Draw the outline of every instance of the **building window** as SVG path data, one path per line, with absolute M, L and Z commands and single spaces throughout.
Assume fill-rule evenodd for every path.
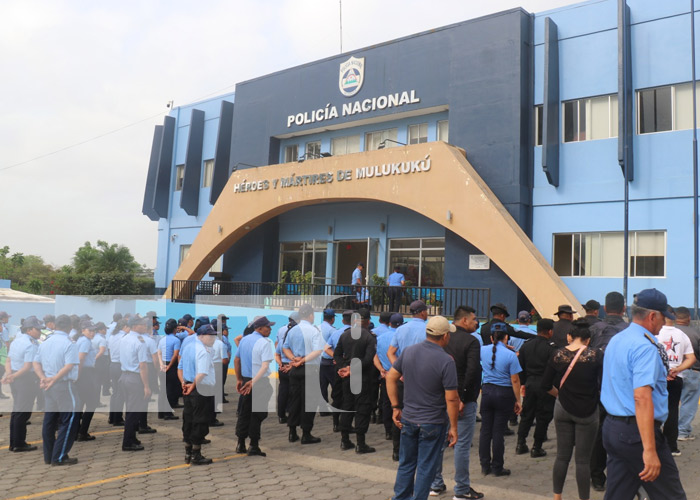
M 565 102 L 562 104 L 563 120 L 563 132 L 564 142 L 574 142 L 617 137 L 618 106 L 616 93 L 608 95 Z M 538 130 L 539 138 L 541 145 L 541 131 Z
M 360 152 L 361 135 L 345 136 L 331 139 L 331 154 L 334 156 L 342 155 Z
M 394 128 L 385 130 L 366 133 L 365 138 L 365 151 L 371 151 L 379 149 L 380 144 L 387 139 L 390 140 L 383 144 L 386 148 L 398 146 L 395 142 L 390 141 L 397 141 L 397 128 Z
M 408 130 L 408 144 L 413 145 L 411 144 L 427 143 L 428 128 L 428 124 L 426 123 L 419 124 L 409 125 Z
M 180 245 L 179 260 L 179 265 L 181 265 L 184 260 L 187 256 L 191 247 L 191 243 L 186 245 Z
M 554 234 L 553 266 L 558 275 L 581 277 L 593 276 L 602 277 L 619 277 L 623 276 L 624 252 L 623 232 L 604 232 L 602 233 Z M 638 231 L 629 233 L 629 277 L 665 277 L 665 263 L 666 231 Z
M 176 165 L 175 187 L 175 191 L 181 191 L 183 187 L 184 179 L 184 170 L 185 166 L 183 165 Z
M 302 242 L 289 242 L 280 244 L 280 272 L 285 271 L 289 274 L 295 271 L 300 271 L 303 275 L 310 271 L 313 271 L 313 279 L 324 281 L 326 276 L 327 242 L 313 240 Z
M 424 238 L 422 239 L 391 239 L 389 243 L 389 269 L 393 270 L 397 265 L 409 283 L 415 286 L 443 286 L 444 282 L 445 238 Z
M 211 187 L 213 179 L 214 163 L 214 158 L 209 160 L 205 160 L 204 165 L 204 169 L 202 181 L 202 187 L 206 188 L 207 187 Z
M 298 145 L 295 144 L 293 145 L 286 146 L 284 156 L 284 163 L 294 162 L 298 161 Z
M 321 157 L 321 141 L 313 141 L 306 144 L 306 160 L 312 159 L 316 159 Z
M 693 125 L 692 98 L 692 85 L 688 83 L 641 90 L 637 92 L 638 106 L 638 133 L 642 134 L 675 130 L 691 129 Z M 700 112 L 700 101 L 697 108 Z
M 448 120 L 437 121 L 437 140 L 440 141 L 449 142 L 449 124 Z
M 535 106 L 535 146 L 542 146 L 543 134 L 543 105 Z

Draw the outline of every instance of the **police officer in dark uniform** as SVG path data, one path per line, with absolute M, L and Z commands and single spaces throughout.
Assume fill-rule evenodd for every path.
M 341 450 L 355 449 L 356 453 L 362 454 L 375 452 L 375 448 L 368 446 L 365 441 L 365 436 L 369 427 L 372 402 L 372 384 L 370 379 L 376 372 L 373 362 L 376 351 L 376 337 L 368 330 L 370 319 L 370 310 L 362 308 L 358 311 L 362 323 L 354 325 L 340 336 L 338 343 L 334 350 L 334 359 L 336 364 L 337 374 L 342 380 L 343 400 L 342 409 L 346 412 L 341 414 L 340 420 L 341 436 Z M 359 394 L 354 394 L 351 385 L 351 376 L 361 375 L 362 384 Z M 357 447 L 349 440 L 353 416 L 354 411 Z M 358 368 L 362 370 L 360 374 L 350 372 Z M 352 360 L 360 360 L 359 366 Z
M 558 321 L 554 322 L 552 340 L 558 348 L 565 347 L 568 343 L 567 336 L 574 328 L 572 323 L 575 312 L 570 305 L 565 305 L 558 306 L 558 311 L 554 314 L 558 317 Z
M 553 332 L 553 319 L 541 319 L 537 325 L 537 335 L 524 343 L 519 352 L 519 360 L 522 370 L 520 374 L 521 386 L 524 391 L 523 407 L 518 432 L 518 442 L 516 446 L 516 454 L 524 454 L 529 451 L 533 458 L 545 456 L 546 452 L 542 448 L 542 444 L 546 438 L 548 426 L 553 417 L 554 404 L 556 399 L 541 389 L 541 379 L 548 362 L 557 348 L 551 340 Z M 533 448 L 529 450 L 526 442 L 529 432 L 534 420 L 536 420 Z
M 151 328 L 151 319 L 134 316 L 129 320 L 130 332 L 119 341 L 119 355 L 122 372 L 119 382 L 126 406 L 126 413 L 122 446 L 122 451 L 140 451 L 144 449 L 135 435 L 139 428 L 139 424 L 147 410 L 147 404 L 151 394 L 148 375 L 148 362 L 151 360 L 146 342 L 141 336 Z
M 506 329 L 508 336 L 526 340 L 532 337 L 532 335 L 525 332 L 515 330 L 510 324 L 506 323 L 506 319 L 509 315 L 506 306 L 502 303 L 497 303 L 489 307 L 493 318 L 484 324 L 480 330 L 483 345 L 491 345 L 491 328 L 494 323 L 502 323 L 506 325 Z
M 585 311 L 585 315 L 583 318 L 589 323 L 589 327 L 600 321 L 599 315 L 600 307 L 601 306 L 599 302 L 593 299 L 591 299 L 582 305 Z
M 325 354 L 333 360 L 334 352 L 340 337 L 346 330 L 350 329 L 352 315 L 355 311 L 347 310 L 342 313 L 342 326 L 334 331 L 329 337 L 326 345 L 324 349 Z M 334 366 L 334 376 L 331 388 L 331 403 L 334 409 L 338 410 L 342 410 L 343 392 L 343 385 L 342 380 L 335 372 Z M 333 432 L 340 432 L 340 411 L 333 411 L 332 417 L 333 421 Z

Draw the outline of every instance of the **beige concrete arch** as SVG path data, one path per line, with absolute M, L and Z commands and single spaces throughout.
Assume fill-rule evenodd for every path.
M 173 279 L 178 280 L 199 280 L 222 254 L 248 232 L 273 217 L 300 206 L 313 205 L 339 201 L 385 201 L 389 192 L 394 203 L 422 214 L 456 233 L 479 249 L 504 271 L 523 292 L 537 310 L 547 315 L 561 304 L 571 304 L 576 310 L 581 305 L 468 161 L 463 150 L 441 142 L 414 145 L 285 164 L 273 165 L 237 171 L 233 173 Z M 164 297 L 170 297 L 170 286 Z M 350 179 L 340 180 L 349 174 Z

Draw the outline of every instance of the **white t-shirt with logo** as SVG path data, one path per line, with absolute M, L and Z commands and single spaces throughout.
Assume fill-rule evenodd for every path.
M 674 368 L 679 366 L 683 361 L 685 355 L 694 354 L 693 348 L 689 338 L 683 331 L 673 326 L 668 326 L 664 325 L 661 329 L 659 333 L 656 337 L 658 342 L 664 346 L 668 357 L 669 364 L 669 368 Z M 684 373 L 682 372 L 677 375 L 684 378 Z

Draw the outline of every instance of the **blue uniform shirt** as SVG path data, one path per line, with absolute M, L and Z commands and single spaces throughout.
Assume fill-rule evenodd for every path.
M 397 348 L 396 356 L 398 357 L 406 347 L 423 342 L 426 338 L 426 322 L 419 318 L 411 318 L 409 321 L 398 327 L 394 336 L 390 345 Z
M 158 345 L 158 349 L 161 353 L 161 358 L 165 363 L 169 363 L 172 359 L 173 354 L 175 350 L 180 350 L 181 342 L 174 334 L 167 334 L 161 338 Z
M 126 372 L 139 373 L 140 371 L 139 366 L 141 362 L 149 363 L 149 355 L 147 341 L 134 331 L 132 331 L 119 342 L 121 370 Z
M 97 354 L 102 346 L 103 347 L 107 348 L 107 342 L 106 338 L 103 334 L 97 333 L 96 333 L 91 342 L 95 349 L 95 350 Z
M 392 339 L 395 335 L 395 329 L 388 328 L 386 332 L 382 335 L 378 335 L 377 340 L 377 355 L 380 362 L 383 368 L 388 371 L 391 367 L 391 363 L 387 355 L 388 348 L 390 347 Z
M 275 348 L 275 352 L 280 355 L 283 363 L 288 363 L 291 361 L 284 354 L 283 349 L 284 339 L 285 341 L 288 325 L 283 325 L 285 326 L 280 327 L 277 334 L 277 344 Z
M 196 334 L 192 334 L 194 335 L 190 335 L 184 339 L 181 343 L 181 348 L 180 346 L 181 353 L 181 355 L 183 350 L 184 352 L 185 347 L 196 340 L 197 336 Z
M 85 353 L 86 355 L 83 360 L 83 367 L 95 367 L 95 359 L 97 352 L 92 343 L 91 340 L 84 336 L 82 336 L 77 340 L 76 345 L 78 349 L 78 353 Z
M 54 377 L 66 364 L 73 364 L 73 367 L 64 378 L 66 380 L 77 381 L 79 361 L 77 346 L 69 339 L 67 332 L 56 330 L 46 341 L 39 346 L 35 359 L 41 366 L 46 377 Z
M 224 353 L 225 353 L 224 357 L 230 360 L 231 359 L 232 351 L 232 347 L 227 335 L 222 334 L 221 339 L 224 345 Z
M 118 363 L 120 362 L 120 353 L 119 344 L 122 338 L 126 335 L 124 331 L 120 331 L 113 334 L 108 338 L 107 343 L 110 354 L 110 358 L 111 362 Z
M 27 334 L 21 334 L 16 336 L 10 345 L 8 356 L 11 361 L 11 368 L 13 372 L 16 372 L 23 368 L 24 364 L 28 362 L 33 363 L 38 347 L 38 342 L 29 335 Z
M 390 274 L 387 280 L 388 285 L 391 286 L 402 286 L 401 282 L 406 280 L 402 273 L 395 272 L 391 274 Z
M 532 335 L 533 337 L 536 336 L 536 331 L 531 326 L 518 324 L 514 324 L 513 327 L 516 331 L 520 331 L 528 333 Z M 516 338 L 509 338 L 508 345 L 513 346 L 516 352 L 521 348 L 525 341 L 524 339 Z
M 350 326 L 343 324 L 343 326 L 335 331 L 329 338 L 327 344 L 334 351 L 336 347 L 340 337 Z
M 634 389 L 646 386 L 652 387 L 652 398 L 654 409 L 654 420 L 665 422 L 668 416 L 667 372 L 657 348 L 654 336 L 640 325 L 632 322 L 627 328 L 613 336 L 605 350 L 601 396 L 601 401 L 609 415 L 622 416 L 635 416 Z
M 287 333 L 283 347 L 291 350 L 295 357 L 302 357 L 307 355 L 314 351 L 323 350 L 325 346 L 322 335 L 317 327 L 305 320 L 301 320 L 299 324 L 294 327 Z M 308 364 L 320 364 L 319 357 L 309 361 Z
M 253 332 L 241 340 L 236 356 L 241 360 L 241 376 L 250 378 L 254 377 L 260 369 L 264 361 L 272 361 L 274 358 L 273 350 L 271 341 L 257 332 Z M 270 374 L 269 367 L 265 375 L 266 376 Z
M 361 284 L 362 273 L 360 269 L 356 267 L 352 274 L 352 284 L 356 284 L 360 283 Z
M 324 342 L 328 345 L 328 341 L 331 336 L 336 330 L 335 328 L 326 321 L 323 321 L 320 326 L 321 333 L 323 337 Z M 334 359 L 329 356 L 324 351 L 321 355 L 323 359 Z
M 205 374 L 204 378 L 199 383 L 199 385 L 214 386 L 216 382 L 214 365 L 211 348 L 204 345 L 201 341 L 197 341 L 193 346 L 195 353 L 196 375 L 201 374 Z
M 505 346 L 501 341 L 496 344 L 496 354 L 494 367 L 492 369 L 493 345 L 489 345 L 481 347 L 481 363 L 483 371 L 483 384 L 487 383 L 501 386 L 511 386 L 511 376 L 519 373 L 522 371 L 516 354 Z
M 184 380 L 190 383 L 194 381 L 196 374 L 196 351 L 195 353 L 196 336 L 191 336 L 194 340 L 187 343 L 187 345 L 183 342 L 180 352 L 179 357 L 178 369 L 183 371 L 183 376 Z
M 390 331 L 390 327 L 385 324 L 380 323 L 377 327 L 372 330 L 372 334 L 373 332 L 377 338 L 377 339 L 382 335 L 387 332 Z

